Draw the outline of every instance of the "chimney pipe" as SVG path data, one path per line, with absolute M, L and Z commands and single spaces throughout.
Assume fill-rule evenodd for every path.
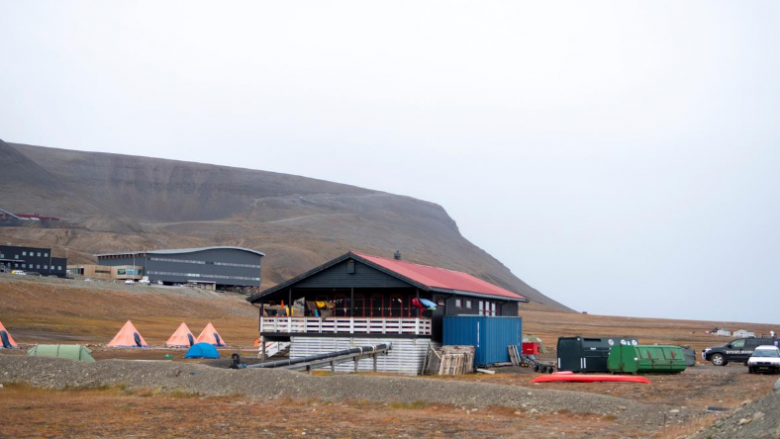
M 394 254 L 394 259 L 397 260 L 401 260 L 401 252 L 399 250 L 395 250 L 397 251 Z

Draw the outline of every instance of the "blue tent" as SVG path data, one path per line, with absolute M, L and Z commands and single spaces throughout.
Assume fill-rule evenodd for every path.
M 192 346 L 187 352 L 184 358 L 195 358 L 216 359 L 220 358 L 216 348 L 212 345 L 208 343 L 197 343 Z

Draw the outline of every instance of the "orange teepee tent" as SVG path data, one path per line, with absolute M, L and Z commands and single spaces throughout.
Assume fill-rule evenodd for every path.
M 107 346 L 112 347 L 148 347 L 148 345 L 129 319 Z
M 0 348 L 18 348 L 17 344 L 11 335 L 6 329 L 0 321 Z
M 187 323 L 181 323 L 181 324 L 171 337 L 166 341 L 165 345 L 168 347 L 188 347 L 192 346 L 195 342 L 193 335 L 186 324 Z
M 224 346 L 226 345 L 224 341 L 210 321 L 198 337 L 197 340 L 198 343 L 204 342 L 216 346 Z

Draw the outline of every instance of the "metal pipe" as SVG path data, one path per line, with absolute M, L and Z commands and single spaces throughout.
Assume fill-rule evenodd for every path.
M 374 355 L 391 349 L 393 343 L 385 343 L 376 345 L 359 347 L 345 350 L 337 351 L 305 357 L 281 360 L 251 365 L 247 365 L 246 368 L 284 368 L 308 362 L 328 359 L 343 356 L 354 356 L 359 359 L 365 354 Z

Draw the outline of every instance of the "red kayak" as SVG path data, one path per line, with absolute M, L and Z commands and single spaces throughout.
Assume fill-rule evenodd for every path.
M 625 375 L 585 374 L 574 374 L 570 372 L 557 372 L 550 375 L 542 375 L 532 380 L 531 383 L 562 382 L 620 382 L 639 383 L 650 384 L 651 382 L 646 378 L 641 376 Z

